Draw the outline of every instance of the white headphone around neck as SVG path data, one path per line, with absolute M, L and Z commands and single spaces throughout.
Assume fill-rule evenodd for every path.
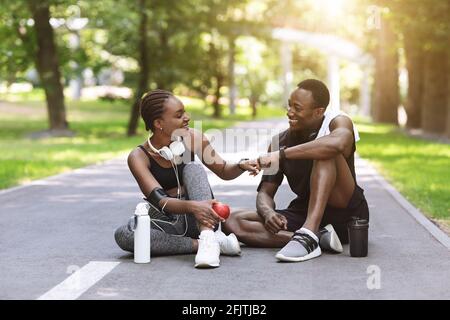
M 151 144 L 150 139 L 150 135 L 148 138 L 148 144 L 152 151 L 159 154 L 163 158 L 167 160 L 172 161 L 175 157 L 180 156 L 185 152 L 185 147 L 182 141 L 182 137 L 177 137 L 177 140 L 173 141 L 169 146 L 165 146 L 158 150 Z
M 169 146 L 165 146 L 158 150 L 150 143 L 150 135 L 147 140 L 148 144 L 152 151 L 161 155 L 165 159 L 170 161 L 176 178 L 177 184 L 177 199 L 182 199 L 181 194 L 181 186 L 179 177 L 178 173 L 177 160 L 173 158 L 181 156 L 185 151 L 185 147 L 182 141 L 182 137 L 177 136 L 175 141 L 172 142 Z M 151 223 L 160 230 L 164 233 L 167 231 L 157 223 L 163 224 L 161 223 L 168 224 L 175 226 L 178 222 L 181 217 L 180 215 L 175 215 L 176 217 L 175 221 L 169 221 L 153 218 L 151 218 Z M 174 236 L 178 236 L 185 237 L 188 229 L 187 215 L 184 213 L 185 225 L 185 229 L 183 234 L 174 234 Z M 167 200 L 161 209 L 154 206 L 149 202 L 150 206 L 152 206 L 155 210 L 160 211 L 165 214 L 164 209 L 167 203 Z

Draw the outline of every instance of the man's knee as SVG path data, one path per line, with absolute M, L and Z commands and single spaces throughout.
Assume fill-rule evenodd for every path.
M 340 154 L 337 155 L 331 158 L 325 159 L 317 159 L 313 160 L 313 167 L 322 166 L 333 166 L 337 169 L 342 168 L 340 167 L 344 166 L 348 167 L 348 164 L 344 155 L 340 153 Z
M 338 157 L 343 155 L 339 155 L 337 156 L 332 158 L 326 159 L 319 159 L 313 160 L 313 167 L 312 171 L 315 171 L 323 169 L 336 169 L 336 165 Z
M 333 181 L 332 189 L 330 192 L 327 202 L 330 205 L 337 208 L 345 208 L 347 205 L 352 195 L 355 188 L 355 182 L 347 162 L 342 154 L 340 154 L 333 158 L 320 160 L 314 160 L 313 170 L 311 172 L 311 181 L 317 182 L 313 185 L 317 187 L 322 179 L 326 181 Z

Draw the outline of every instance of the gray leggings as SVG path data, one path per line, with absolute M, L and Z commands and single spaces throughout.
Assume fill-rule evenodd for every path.
M 191 214 L 176 214 L 164 213 L 157 209 L 151 206 L 149 212 L 151 220 L 151 256 L 165 255 L 186 254 L 194 253 L 192 238 L 197 239 L 199 235 L 199 229 L 195 217 Z M 213 198 L 212 192 L 208 181 L 207 176 L 202 164 L 194 162 L 187 163 L 183 170 L 183 182 L 186 193 L 186 199 L 193 200 L 208 200 Z M 116 242 L 120 248 L 126 251 L 133 252 L 134 248 L 134 233 L 130 225 L 133 219 L 133 216 L 127 224 L 122 226 L 115 230 L 114 234 Z

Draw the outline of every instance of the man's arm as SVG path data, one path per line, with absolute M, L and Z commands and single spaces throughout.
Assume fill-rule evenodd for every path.
M 275 194 L 278 189 L 279 185 L 275 183 L 267 182 L 263 182 L 258 192 L 256 202 L 257 212 L 262 218 L 264 222 L 265 228 L 269 231 L 273 233 L 277 233 L 281 230 L 286 230 L 287 226 L 287 222 L 286 219 L 275 211 L 275 205 L 274 198 Z
M 307 143 L 301 144 L 284 149 L 284 157 L 287 159 L 300 159 L 325 160 L 333 158 L 342 153 L 346 159 L 352 152 L 354 138 L 353 133 L 353 125 L 351 120 L 345 116 L 338 116 L 330 122 L 330 134 Z M 259 157 L 258 161 L 260 168 L 279 167 L 280 151 L 275 151 Z
M 353 125 L 351 120 L 346 116 L 337 116 L 330 124 L 330 135 L 319 138 L 313 141 L 288 148 L 284 149 L 286 159 L 305 159 L 324 160 L 333 158 L 342 153 L 346 159 L 351 154 L 354 137 L 353 136 Z
M 264 219 L 274 213 L 275 213 L 275 206 L 274 197 L 276 192 L 278 188 L 277 184 L 269 182 L 263 182 L 260 189 L 257 194 L 256 203 L 257 213 Z

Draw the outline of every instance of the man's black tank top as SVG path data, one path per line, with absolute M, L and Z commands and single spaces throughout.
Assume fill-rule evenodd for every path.
M 290 203 L 289 207 L 307 207 L 310 193 L 310 177 L 314 160 L 304 159 L 290 160 L 286 159 L 280 166 L 280 168 L 276 174 L 272 175 L 263 175 L 260 183 L 258 187 L 258 192 L 261 186 L 261 183 L 265 181 L 275 183 L 280 185 L 285 175 L 291 190 L 298 196 Z M 273 138 L 275 139 L 279 139 L 279 147 L 290 147 L 301 144 L 306 143 L 315 139 L 317 134 L 306 137 L 298 135 L 288 129 Z M 346 160 L 356 185 L 356 177 L 354 163 L 354 153 L 356 150 L 355 142 L 353 142 L 352 151 Z
M 166 168 L 159 165 L 142 145 L 137 146 L 146 154 L 150 162 L 149 170 L 164 190 L 168 190 L 174 188 L 178 186 L 177 181 L 173 167 Z M 176 166 L 181 187 L 183 184 L 183 170 L 185 166 L 184 161 L 182 163 Z M 194 156 L 191 152 L 191 161 L 194 161 Z

